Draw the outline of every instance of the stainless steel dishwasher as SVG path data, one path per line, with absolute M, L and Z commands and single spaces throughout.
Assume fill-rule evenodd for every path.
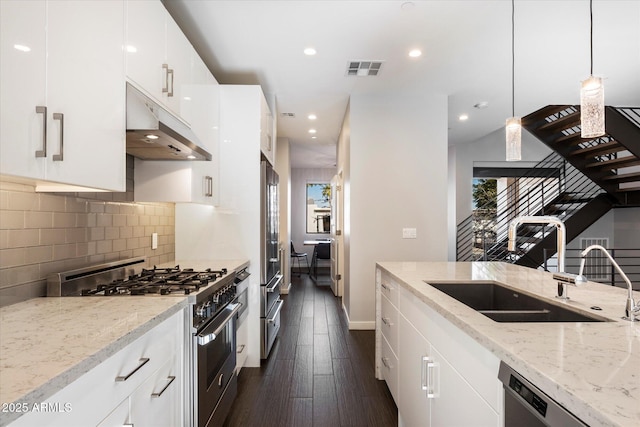
M 504 391 L 504 427 L 536 427 L 540 426 L 559 427 L 584 427 L 588 425 L 581 421 L 506 364 L 501 362 L 498 375 L 499 380 L 503 383 Z

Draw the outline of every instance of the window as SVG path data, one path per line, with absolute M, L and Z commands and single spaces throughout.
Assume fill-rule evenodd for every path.
M 306 233 L 321 233 L 328 234 L 330 231 L 330 206 L 331 188 L 328 182 L 314 183 L 307 183 L 306 188 L 307 211 L 306 216 Z

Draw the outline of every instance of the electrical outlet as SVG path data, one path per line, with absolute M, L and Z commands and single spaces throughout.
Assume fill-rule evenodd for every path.
M 417 229 L 415 228 L 403 228 L 402 233 L 402 238 L 405 239 L 416 239 L 417 237 Z
M 158 234 L 154 232 L 151 237 L 151 249 L 153 250 L 157 249 L 158 245 Z

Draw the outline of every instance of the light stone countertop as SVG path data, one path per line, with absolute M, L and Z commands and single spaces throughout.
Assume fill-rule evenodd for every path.
M 197 294 L 193 293 L 187 297 L 180 295 L 159 296 L 63 297 L 36 298 L 0 308 L 0 404 L 11 403 L 26 403 L 30 406 L 42 402 L 128 345 L 188 305 L 190 299 Z M 247 260 L 199 260 L 171 262 L 161 265 L 171 267 L 179 264 L 181 268 L 192 268 L 196 270 L 227 268 L 229 274 L 249 264 Z M 0 412 L 0 425 L 5 425 L 23 414 L 12 412 Z
M 569 302 L 562 302 L 554 298 L 557 286 L 550 273 L 505 263 L 389 262 L 379 262 L 378 266 L 389 272 L 399 283 L 494 354 L 583 421 L 592 426 L 640 426 L 640 322 L 634 323 L 622 320 L 628 290 L 590 282 L 578 288 L 568 286 Z M 547 323 L 497 323 L 425 283 L 429 281 L 438 282 L 470 280 L 495 281 L 531 294 L 548 298 L 551 303 L 570 306 L 577 310 L 614 320 L 607 322 Z M 640 292 L 634 291 L 634 300 L 640 300 Z M 595 305 L 602 307 L 601 311 L 590 310 Z

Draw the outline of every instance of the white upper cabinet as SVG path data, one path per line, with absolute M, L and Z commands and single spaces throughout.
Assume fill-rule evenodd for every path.
M 261 152 L 265 155 L 272 165 L 275 165 L 275 147 L 274 124 L 273 116 L 263 95 L 261 99 L 261 113 L 260 132 Z
M 124 40 L 124 0 L 84 1 L 4 1 L 0 3 L 1 13 L 2 73 L 0 79 L 2 129 L 0 147 L 2 173 L 32 179 L 116 191 L 125 191 L 125 135 Z
M 44 179 L 46 158 L 42 157 L 46 146 L 45 126 L 48 114 L 44 113 L 46 106 L 46 5 L 44 0 L 27 2 L 13 1 L 0 1 L 0 41 L 1 45 L 0 78 L 0 115 L 1 119 L 0 134 L 0 160 L 1 172 L 5 174 Z
M 189 123 L 183 115 L 181 110 L 184 94 L 184 86 L 194 84 L 194 74 L 192 60 L 195 51 L 186 37 L 160 1 L 138 0 L 129 0 L 127 4 L 127 63 L 126 70 L 127 78 L 138 86 L 162 104 L 168 109 Z

